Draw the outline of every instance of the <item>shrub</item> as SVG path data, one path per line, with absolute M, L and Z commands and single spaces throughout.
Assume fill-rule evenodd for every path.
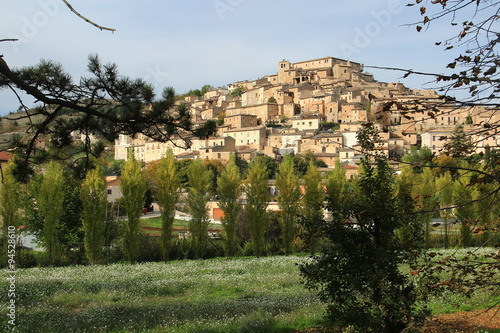
M 157 237 L 146 235 L 141 235 L 140 240 L 140 253 L 138 261 L 141 262 L 157 262 L 162 260 L 162 255 L 160 243 L 159 238 Z

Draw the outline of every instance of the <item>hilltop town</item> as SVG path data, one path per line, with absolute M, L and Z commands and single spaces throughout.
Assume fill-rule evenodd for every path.
M 245 159 L 250 159 L 258 154 L 265 154 L 278 159 L 286 153 L 292 151 L 296 154 L 311 153 L 331 167 L 338 161 L 356 169 L 356 161 L 359 155 L 356 133 L 364 123 L 373 123 L 380 131 L 382 142 L 376 149 L 388 157 L 399 158 L 413 146 L 427 147 L 437 154 L 441 152 L 448 139 L 458 125 L 463 125 L 476 144 L 474 148 L 478 153 L 488 146 L 498 146 L 498 136 L 489 134 L 472 134 L 475 124 L 485 124 L 499 121 L 500 115 L 491 110 L 480 107 L 458 107 L 453 103 L 444 104 L 440 96 L 434 90 L 422 90 L 407 88 L 401 83 L 378 82 L 372 75 L 364 71 L 363 64 L 331 57 L 327 57 L 294 63 L 284 60 L 278 63 L 277 73 L 256 80 L 235 82 L 223 88 L 212 89 L 200 97 L 191 95 L 178 102 L 188 105 L 193 123 L 198 124 L 211 120 L 218 121 L 217 135 L 206 139 L 182 136 L 165 143 L 156 142 L 141 135 L 129 136 L 121 135 L 115 143 L 115 160 L 126 160 L 128 150 L 132 147 L 137 159 L 148 162 L 160 159 L 170 148 L 177 158 L 194 158 L 228 160 L 231 153 L 236 152 Z M 191 146 L 185 147 L 184 143 L 187 138 Z M 433 111 L 439 103 L 439 113 Z

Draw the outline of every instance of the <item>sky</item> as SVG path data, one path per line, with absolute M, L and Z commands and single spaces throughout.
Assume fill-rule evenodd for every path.
M 91 54 L 98 54 L 102 61 L 116 63 L 121 74 L 134 78 L 142 78 L 155 86 L 158 96 L 164 87 L 171 86 L 180 94 L 207 84 L 218 87 L 238 81 L 256 79 L 277 73 L 278 62 L 284 59 L 295 62 L 330 56 L 362 63 L 368 66 L 382 66 L 408 68 L 416 70 L 442 72 L 455 55 L 434 44 L 453 36 L 448 17 L 417 33 L 415 26 L 407 26 L 421 19 L 419 8 L 405 6 L 410 0 L 158 0 L 69 0 L 75 10 L 99 25 L 116 29 L 114 33 L 97 29 L 76 16 L 59 0 L 0 0 L 0 38 L 18 38 L 17 42 L 0 42 L 0 53 L 11 68 L 34 65 L 42 59 L 49 59 L 60 63 L 76 82 L 83 76 L 87 76 L 87 57 Z M 402 72 L 367 69 L 380 82 L 403 82 L 407 87 L 421 89 L 430 79 L 413 76 L 402 80 Z M 15 95 L 9 90 L 0 90 L 0 116 L 18 109 L 19 103 Z M 33 98 L 21 96 L 27 105 L 33 105 Z M 423 88 L 433 88 L 432 84 Z

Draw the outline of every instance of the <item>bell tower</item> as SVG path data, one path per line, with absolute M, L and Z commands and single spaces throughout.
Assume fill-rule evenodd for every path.
M 282 60 L 278 65 L 278 83 L 281 84 L 288 83 L 287 80 L 287 75 L 286 71 L 292 68 L 292 64 L 287 60 Z

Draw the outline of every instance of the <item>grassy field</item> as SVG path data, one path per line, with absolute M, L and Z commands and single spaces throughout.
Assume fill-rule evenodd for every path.
M 162 224 L 161 217 L 154 217 L 152 218 L 144 218 L 141 220 L 142 232 L 149 235 L 161 235 L 161 230 Z M 177 237 L 179 231 L 187 231 L 189 227 L 189 221 L 176 219 L 173 225 L 174 229 L 172 233 L 173 236 Z M 208 227 L 210 229 L 216 229 L 221 230 L 222 228 L 221 224 L 210 223 Z
M 150 227 L 161 228 L 162 224 L 161 218 L 159 217 L 154 217 L 152 218 L 144 218 L 141 220 L 144 227 Z M 179 227 L 188 228 L 189 222 L 190 221 L 176 219 L 175 221 L 174 219 L 174 227 Z M 210 223 L 208 228 L 215 228 L 220 229 L 222 228 L 221 224 L 218 224 Z
M 290 332 L 297 328 L 305 328 L 317 325 L 321 322 L 323 307 L 315 295 L 301 286 L 297 265 L 304 257 L 290 257 L 253 258 L 232 260 L 220 259 L 200 261 L 184 261 L 130 265 L 89 266 L 54 268 L 39 268 L 18 270 L 16 282 L 17 332 L 96 332 L 100 331 L 119 332 L 221 332 Z M 7 271 L 0 271 L 0 290 L 5 291 L 0 294 L 0 304 L 7 304 Z M 7 324 L 6 308 L 2 306 L 0 313 L 2 327 Z
M 313 292 L 303 288 L 296 264 L 308 259 L 300 256 L 282 257 L 219 259 L 196 261 L 177 261 L 166 263 L 150 263 L 133 265 L 117 264 L 106 266 L 90 266 L 18 269 L 15 286 L 17 332 L 292 332 L 321 325 L 324 307 Z M 448 304 L 458 304 L 464 309 L 484 308 L 494 301 L 490 295 L 479 293 L 469 300 L 452 293 L 432 300 L 431 307 L 434 313 L 457 311 L 461 309 Z M 0 330 L 7 325 L 7 308 L 2 305 L 8 303 L 8 272 L 3 269 L 0 273 Z

